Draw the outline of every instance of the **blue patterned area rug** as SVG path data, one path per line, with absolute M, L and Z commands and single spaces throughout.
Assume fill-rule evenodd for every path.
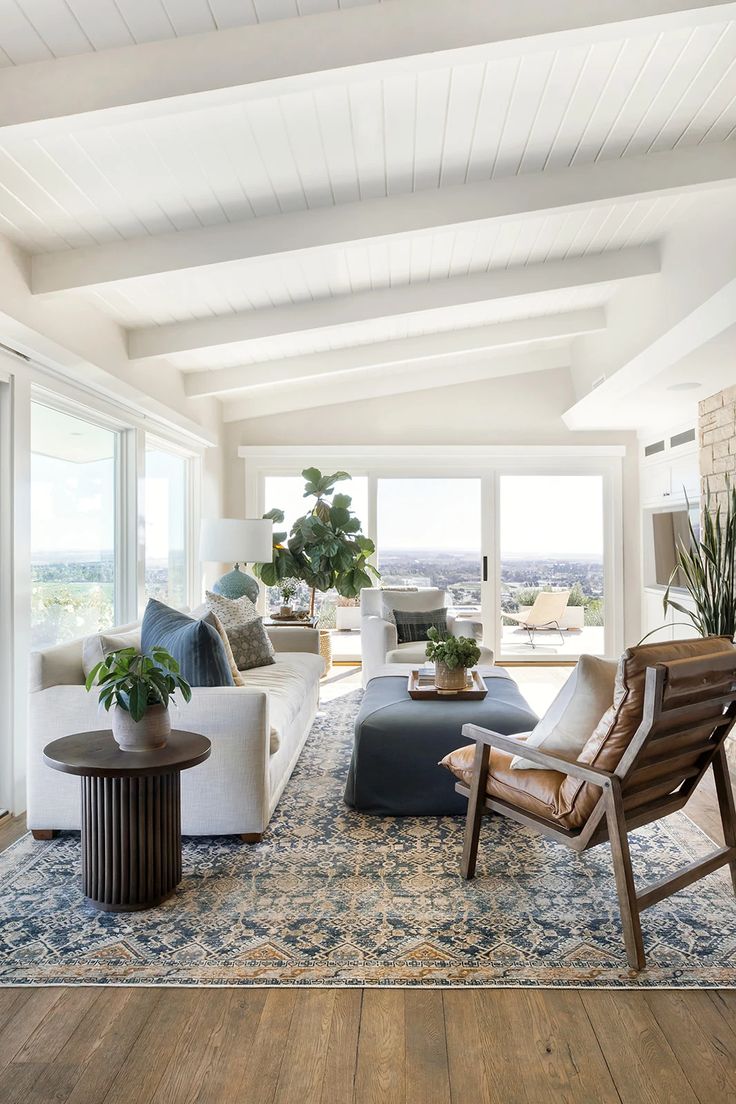
M 115 984 L 247 986 L 441 986 L 732 987 L 736 982 L 736 907 L 727 874 L 720 872 L 644 913 L 648 969 L 637 977 L 626 966 L 607 846 L 579 856 L 497 817 L 484 825 L 477 880 L 466 884 L 458 875 L 463 818 L 371 818 L 346 809 L 342 801 L 359 692 L 325 705 L 262 845 L 251 847 L 227 838 L 184 840 L 184 878 L 175 897 L 154 911 L 104 915 L 84 905 L 80 896 L 80 838 L 72 833 L 43 844 L 24 836 L 0 856 L 0 984 Z M 632 844 L 639 876 L 655 879 L 707 852 L 710 842 L 682 813 L 634 834 Z

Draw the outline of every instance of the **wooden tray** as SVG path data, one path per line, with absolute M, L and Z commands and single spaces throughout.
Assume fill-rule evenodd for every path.
M 438 689 L 434 682 L 434 673 L 431 669 L 427 670 L 413 669 L 410 674 L 408 681 L 408 691 L 411 698 L 415 700 L 481 700 L 485 698 L 488 692 L 486 685 L 483 678 L 477 669 L 472 669 L 469 673 L 469 681 L 464 690 L 446 690 Z

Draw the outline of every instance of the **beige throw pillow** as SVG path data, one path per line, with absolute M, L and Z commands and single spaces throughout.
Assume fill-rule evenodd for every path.
M 108 655 L 113 652 L 132 647 L 140 652 L 141 632 L 139 627 L 129 632 L 115 635 L 100 633 L 84 638 L 82 646 L 82 663 L 85 679 L 87 678 L 91 670 Z
M 573 673 L 562 688 L 545 715 L 526 739 L 527 746 L 536 747 L 568 759 L 576 759 L 613 701 L 614 686 L 618 662 L 585 655 L 582 655 Z M 517 754 L 511 761 L 511 769 L 548 769 Z

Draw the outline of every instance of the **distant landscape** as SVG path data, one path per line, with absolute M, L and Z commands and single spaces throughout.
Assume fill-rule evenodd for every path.
M 75 552 L 61 553 L 37 553 L 32 560 L 32 641 L 35 648 L 111 626 L 114 621 L 114 565 L 112 552 L 106 552 L 98 559 L 89 559 L 89 553 Z M 585 625 L 602 625 L 603 565 L 600 557 L 572 555 L 545 557 L 533 555 L 502 559 L 501 568 L 501 605 L 504 612 L 516 612 L 520 605 L 530 605 L 539 589 L 570 588 L 572 604 L 585 606 Z M 382 585 L 442 587 L 448 591 L 456 607 L 479 607 L 481 599 L 481 566 L 478 552 L 422 549 L 384 550 L 379 553 Z M 183 554 L 179 564 L 162 560 L 146 564 L 146 595 L 179 605 L 185 602 Z M 323 625 L 334 624 L 336 594 L 319 595 L 316 603 Z M 309 597 L 307 587 L 301 586 L 297 604 L 307 605 Z M 278 607 L 278 593 L 269 587 L 269 607 Z M 170 586 L 174 585 L 176 592 L 172 597 Z
M 571 602 L 585 606 L 585 624 L 602 625 L 603 567 L 602 558 L 576 554 L 541 557 L 537 554 L 501 559 L 501 607 L 504 612 L 516 612 L 520 605 L 531 605 L 538 590 L 568 588 L 572 591 Z M 433 586 L 444 588 L 451 594 L 454 606 L 479 606 L 481 598 L 481 566 L 479 553 L 470 551 L 422 550 L 381 550 L 380 563 L 383 584 Z
M 103 552 L 100 558 L 92 559 L 89 552 L 39 552 L 32 557 L 31 568 L 32 594 L 32 647 L 37 648 L 108 628 L 114 624 L 114 599 L 115 579 L 114 556 L 112 551 Z M 182 552 L 178 558 L 172 555 L 171 560 L 157 560 L 146 564 L 145 578 L 147 595 L 179 606 L 185 604 L 185 582 L 184 557 Z

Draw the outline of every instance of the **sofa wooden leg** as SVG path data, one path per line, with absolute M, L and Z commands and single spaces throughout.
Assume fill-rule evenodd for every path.
M 58 830 L 48 829 L 33 829 L 32 834 L 33 838 L 38 841 L 51 840 L 57 837 L 59 833 Z
M 240 835 L 241 841 L 248 844 L 257 844 L 261 842 L 263 837 L 263 833 L 244 833 Z
M 482 818 L 484 813 L 484 805 L 490 754 L 490 746 L 479 741 L 476 746 L 473 775 L 468 803 L 463 851 L 461 862 L 461 874 L 464 879 L 469 880 L 474 878 Z

